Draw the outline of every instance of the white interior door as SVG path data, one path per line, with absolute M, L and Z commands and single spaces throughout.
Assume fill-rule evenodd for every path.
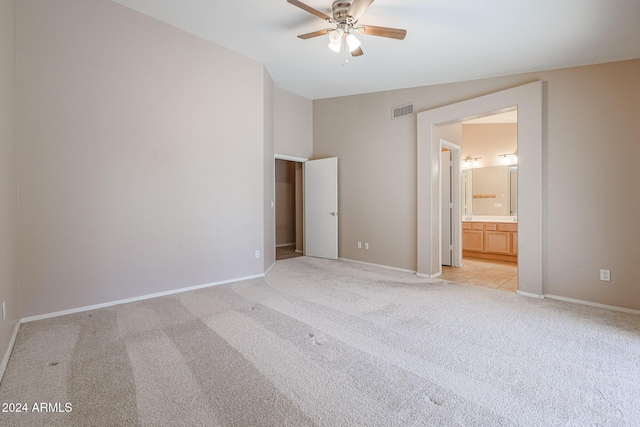
M 333 259 L 338 259 L 338 203 L 337 158 L 330 158 L 304 162 L 304 193 L 305 205 L 304 209 L 305 221 L 305 255 L 315 257 Z
M 453 201 L 452 194 L 452 166 L 451 151 L 447 150 L 441 152 L 441 202 L 442 210 L 441 225 L 442 247 L 442 265 L 451 266 L 452 264 L 453 237 L 452 220 Z

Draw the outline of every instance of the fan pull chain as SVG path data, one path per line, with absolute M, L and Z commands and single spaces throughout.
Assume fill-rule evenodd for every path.
M 345 34 L 344 33 L 343 38 L 341 45 L 341 50 L 344 50 L 345 54 L 344 61 L 342 64 L 342 66 L 343 66 L 347 65 L 349 61 L 348 56 L 349 58 L 349 49 L 346 40 L 347 35 Z

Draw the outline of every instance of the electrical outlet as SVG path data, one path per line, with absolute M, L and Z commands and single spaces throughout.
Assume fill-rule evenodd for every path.
M 369 248 L 369 244 L 365 242 L 365 249 L 368 250 Z
M 357 242 L 357 246 L 359 250 L 360 249 L 362 248 L 362 242 Z
M 259 251 L 255 251 L 255 258 L 258 259 L 260 258 L 260 251 L 258 250 Z
M 600 269 L 600 280 L 609 282 L 611 279 L 611 274 L 610 270 L 604 269 Z

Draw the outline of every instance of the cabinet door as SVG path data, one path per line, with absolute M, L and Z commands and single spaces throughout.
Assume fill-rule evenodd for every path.
M 513 232 L 512 235 L 512 254 L 517 255 L 518 253 L 518 234 L 517 232 Z
M 463 250 L 471 251 L 475 251 L 484 252 L 484 239 L 483 232 L 478 230 L 463 230 Z
M 511 232 L 491 231 L 485 231 L 485 251 L 488 252 L 503 254 L 511 254 Z

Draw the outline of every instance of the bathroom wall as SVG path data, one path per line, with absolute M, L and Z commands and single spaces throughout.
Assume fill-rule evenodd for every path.
M 462 124 L 462 150 L 461 154 L 463 159 L 467 157 L 476 157 L 481 156 L 479 167 L 497 166 L 502 164 L 502 158 L 498 155 L 514 153 L 517 149 L 517 132 L 518 128 L 517 123 L 489 123 L 485 124 Z

